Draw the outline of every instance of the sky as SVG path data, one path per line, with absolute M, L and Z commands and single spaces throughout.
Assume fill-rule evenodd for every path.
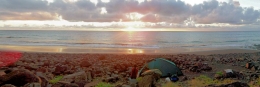
M 139 26 L 148 24 L 150 25 L 158 23 L 163 23 L 169 26 L 187 26 L 194 27 L 210 25 L 211 26 L 238 26 L 249 27 L 253 26 L 257 28 L 260 26 L 260 5 L 256 4 L 260 2 L 260 0 L 1 0 L 0 7 L 0 27 L 19 26 L 43 26 L 43 27 L 48 25 L 59 26 L 69 25 L 73 26 L 92 25 L 103 26 L 105 25 L 110 26 L 114 23 L 126 23 L 123 25 L 130 26 L 136 26 L 132 24 L 135 24 Z M 104 24 L 109 23 L 111 24 Z

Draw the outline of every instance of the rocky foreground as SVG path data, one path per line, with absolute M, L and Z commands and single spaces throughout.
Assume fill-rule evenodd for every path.
M 146 63 L 156 58 L 164 58 L 174 62 L 181 69 L 184 74 L 179 81 L 184 83 L 195 79 L 199 76 L 204 75 L 210 78 L 220 80 L 231 78 L 234 83 L 228 84 L 210 84 L 206 86 L 211 87 L 224 87 L 228 85 L 239 85 L 237 87 L 241 86 L 244 87 L 250 84 L 256 86 L 260 86 L 258 78 L 260 69 L 259 65 L 260 59 L 260 53 L 241 53 L 225 54 L 203 55 L 177 54 L 179 55 L 145 55 L 123 54 L 86 54 L 52 53 L 23 53 L 21 59 L 14 64 L 7 67 L 1 67 L 0 72 L 0 86 L 3 87 L 66 87 L 86 87 L 97 86 L 101 84 L 101 82 L 108 83 L 112 86 L 119 87 L 129 87 L 133 86 L 129 80 L 131 69 L 135 64 L 139 69 Z M 163 77 L 160 80 L 152 84 L 156 86 L 165 86 L 167 83 Z M 193 84 L 178 84 L 178 86 L 188 86 L 199 87 Z M 233 73 L 231 74 L 225 73 L 224 69 L 232 69 Z

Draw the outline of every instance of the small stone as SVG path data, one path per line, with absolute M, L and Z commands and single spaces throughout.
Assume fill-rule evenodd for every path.
M 41 84 L 39 83 L 27 83 L 27 84 L 22 87 L 41 87 Z
M 180 80 L 181 81 L 187 81 L 188 79 L 188 77 L 187 76 L 183 76 Z
M 82 67 L 88 67 L 92 65 L 88 62 L 90 61 L 85 60 L 81 62 L 80 65 Z
M 132 87 L 129 85 L 122 85 L 122 87 Z
M 36 65 L 28 65 L 24 66 L 26 68 L 24 69 L 33 70 L 37 70 L 39 67 Z
M 36 70 L 36 71 L 45 73 L 49 71 L 45 68 L 44 67 L 40 67 L 40 68 Z
M 17 87 L 11 84 L 6 84 L 0 87 Z
M 257 69 L 254 65 L 251 69 L 252 71 L 256 71 Z
M 64 65 L 57 65 L 54 72 L 52 73 L 58 75 L 63 73 L 63 72 L 67 70 L 67 67 Z

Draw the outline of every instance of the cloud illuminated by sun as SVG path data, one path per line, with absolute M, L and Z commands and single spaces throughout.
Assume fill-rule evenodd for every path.
M 107 14 L 107 11 L 105 7 L 102 7 L 101 10 L 100 14 Z
M 146 0 L 136 0 L 140 3 L 141 3 L 145 1 Z
M 133 27 L 128 27 L 124 29 L 122 30 L 124 31 L 137 31 L 137 29 Z
M 109 0 L 101 0 L 101 2 L 105 3 L 109 3 L 111 1 Z
M 125 16 L 133 21 L 140 21 L 141 18 L 145 16 L 144 15 L 136 12 L 132 12 L 134 13 L 130 13 Z

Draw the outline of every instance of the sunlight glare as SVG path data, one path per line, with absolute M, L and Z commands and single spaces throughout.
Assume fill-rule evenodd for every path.
M 127 28 L 123 30 L 125 31 L 137 31 L 137 29 L 132 27 L 127 27 Z

